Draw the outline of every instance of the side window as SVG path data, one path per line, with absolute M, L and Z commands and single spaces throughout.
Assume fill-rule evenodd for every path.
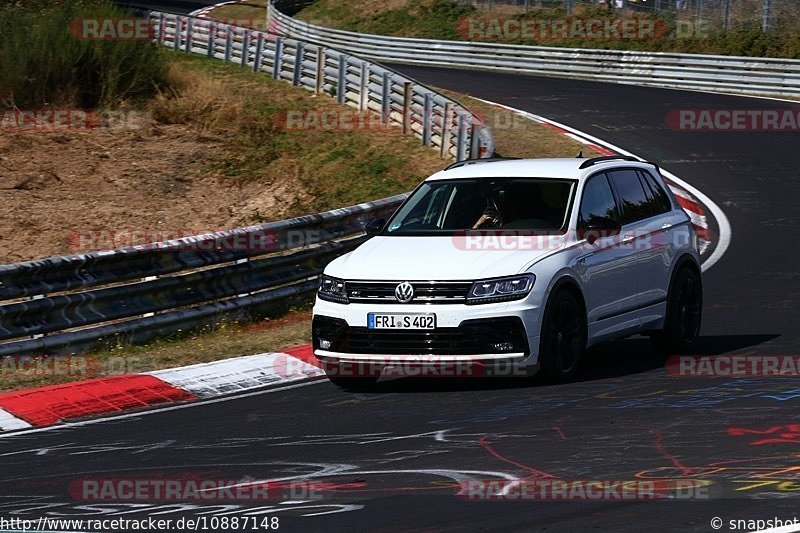
M 609 218 L 615 220 L 619 220 L 619 214 L 612 191 L 605 173 L 601 173 L 591 177 L 585 185 L 580 208 L 578 226 L 584 228 L 592 218 L 601 217 Z
M 647 218 L 657 214 L 657 210 L 654 208 L 653 201 L 645 192 L 637 171 L 632 169 L 626 169 L 622 170 L 615 170 L 608 172 L 609 177 L 613 184 L 617 192 L 621 205 L 622 217 L 620 221 L 622 225 Z
M 667 194 L 655 179 L 648 171 L 641 170 L 639 171 L 642 181 L 649 193 L 649 196 L 653 198 L 654 205 L 658 213 L 664 213 L 672 210 L 672 206 Z

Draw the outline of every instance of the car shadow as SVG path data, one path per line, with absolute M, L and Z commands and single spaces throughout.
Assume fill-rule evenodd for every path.
M 648 372 L 664 368 L 669 355 L 662 354 L 654 350 L 648 338 L 639 336 L 626 339 L 607 342 L 588 349 L 581 371 L 572 382 L 582 382 L 613 378 Z M 375 385 L 346 390 L 350 392 L 392 393 L 415 392 L 450 392 L 484 390 L 514 389 L 547 386 L 555 384 L 539 376 L 531 378 L 517 377 L 417 377 L 383 379 Z M 693 349 L 688 355 L 718 355 L 754 347 L 777 338 L 779 334 L 752 334 L 748 335 L 720 335 L 702 336 L 697 340 Z
M 645 372 L 665 367 L 667 361 L 671 354 L 662 354 L 653 349 L 648 337 L 637 336 L 626 339 L 608 342 L 589 348 L 583 366 L 575 381 L 585 381 L 618 377 Z M 779 334 L 752 334 L 750 335 L 718 335 L 702 336 L 697 339 L 692 350 L 684 355 L 718 355 L 737 351 L 759 345 L 777 338 Z

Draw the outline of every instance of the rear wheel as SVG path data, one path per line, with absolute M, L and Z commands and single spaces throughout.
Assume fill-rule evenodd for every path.
M 688 351 L 699 335 L 702 315 L 702 290 L 700 276 L 693 268 L 683 267 L 677 273 L 670 288 L 667 300 L 667 306 L 664 329 L 651 335 L 651 340 L 655 348 L 661 352 L 680 353 Z
M 582 307 L 575 296 L 567 290 L 559 290 L 551 299 L 546 308 L 543 319 L 540 343 L 540 359 L 542 369 L 546 376 L 557 381 L 565 381 L 574 377 L 579 368 L 586 346 L 587 329 L 585 315 Z

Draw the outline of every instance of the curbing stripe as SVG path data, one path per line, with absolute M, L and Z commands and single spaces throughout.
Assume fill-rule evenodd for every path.
M 10 413 L 0 408 L 0 430 L 3 431 L 22 429 L 31 427 L 30 424 L 14 416 Z
M 149 406 L 162 403 L 192 400 L 197 398 L 194 395 L 149 375 L 128 375 L 62 384 L 0 394 L 0 407 L 20 419 L 34 426 L 48 425 L 67 420 Z
M 312 353 L 311 346 L 306 345 L 282 352 L 253 355 L 145 373 L 88 380 L 0 394 L 0 431 L 22 430 L 34 426 L 45 426 L 100 415 L 116 414 L 130 410 L 216 397 L 271 385 L 282 385 L 316 378 L 324 374 Z
M 235 358 L 194 365 L 175 369 L 156 371 L 148 374 L 204 399 L 275 384 L 280 385 L 319 376 L 323 373 L 319 368 L 287 353 L 265 353 L 256 355 Z

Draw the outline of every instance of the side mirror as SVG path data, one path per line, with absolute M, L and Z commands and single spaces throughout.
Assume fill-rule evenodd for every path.
M 621 232 L 621 226 L 618 221 L 605 217 L 592 217 L 584 228 L 578 229 L 578 235 L 579 239 L 586 239 L 589 244 L 594 244 L 600 238 L 604 238 L 617 235 Z
M 386 220 L 381 218 L 372 220 L 366 224 L 365 229 L 367 236 L 375 236 L 379 234 L 382 230 L 386 223 Z

